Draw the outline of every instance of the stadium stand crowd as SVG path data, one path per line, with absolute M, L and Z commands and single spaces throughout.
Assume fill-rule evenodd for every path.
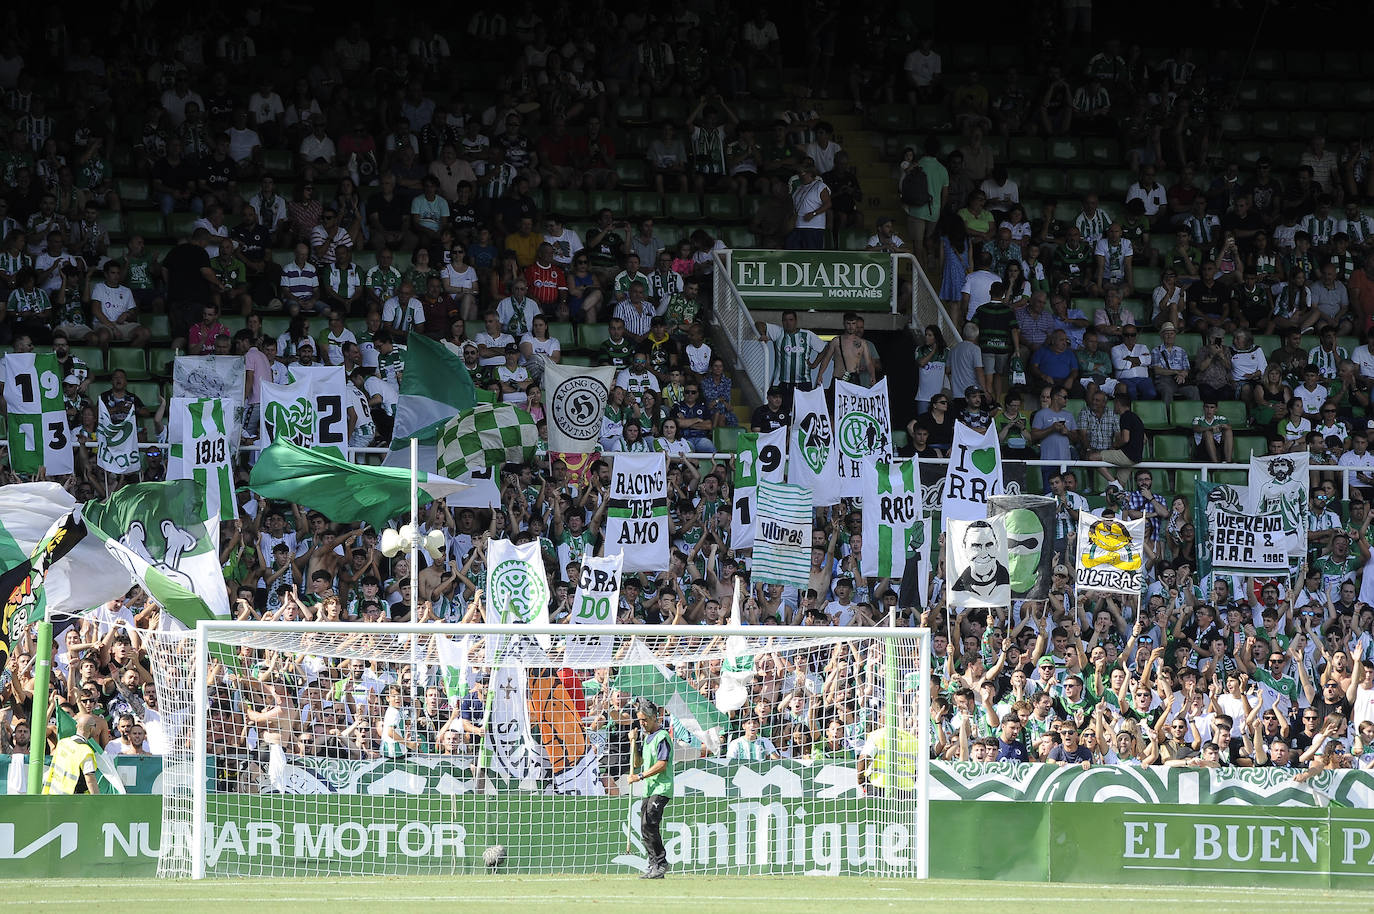
M 354 387 L 349 443 L 386 446 L 406 337 L 423 333 L 462 354 L 480 385 L 543 413 L 533 356 L 626 369 L 602 427 L 606 452 L 660 449 L 670 454 L 675 553 L 668 569 L 626 577 L 617 618 L 623 623 L 719 623 L 747 561 L 728 542 L 734 434 L 786 424 L 791 390 L 833 377 L 910 380 L 895 438 L 904 454 L 941 458 L 956 421 L 998 428 L 1006 459 L 1063 462 L 1026 480 L 1058 500 L 1062 554 L 1084 508 L 1151 518 L 1142 602 L 1076 596 L 1065 563 L 1047 601 L 947 615 L 938 568 L 929 607 L 899 609 L 898 581 L 865 578 L 858 567 L 859 505 L 818 510 L 809 590 L 749 586 L 744 616 L 755 624 L 928 625 L 937 630 L 936 753 L 946 758 L 1080 764 L 1374 766 L 1374 596 L 1369 393 L 1374 384 L 1374 231 L 1367 59 L 1350 52 L 1148 49 L 1091 31 L 1089 2 L 1049 6 L 1020 46 L 919 32 L 904 5 L 877 3 L 850 15 L 828 0 L 786 11 L 692 2 L 657 10 L 598 0 L 484 7 L 450 26 L 388 18 L 312 24 L 314 43 L 293 40 L 291 13 L 259 4 L 205 15 L 136 5 L 99 35 L 54 6 L 31 18 L 10 9 L 0 50 L 1 342 L 17 353 L 50 348 L 63 360 L 67 417 L 78 442 L 95 434 L 95 399 L 144 423 L 145 479 L 161 478 L 167 377 L 175 354 L 236 353 L 279 382 L 289 364 L 345 364 Z M 961 338 L 930 325 L 913 344 L 875 346 L 855 319 L 839 333 L 764 327 L 766 338 L 805 341 L 804 358 L 783 360 L 766 403 L 748 404 L 711 343 L 712 253 L 729 245 L 914 252 Z M 376 534 L 250 494 L 239 468 L 240 515 L 222 529 L 223 572 L 238 616 L 295 620 L 410 620 L 408 559 L 383 557 Z M 212 712 L 216 752 L 250 751 L 267 739 L 304 753 L 371 758 L 382 752 L 386 701 L 407 702 L 410 673 L 355 661 L 337 668 L 271 652 L 248 652 L 238 672 L 217 667 Z M 421 619 L 479 619 L 489 537 L 538 538 L 551 572 L 554 620 L 568 615 L 571 587 L 556 571 L 598 545 L 609 467 L 599 460 L 581 483 L 558 465 L 507 468 L 498 510 L 425 508 L 424 526 L 446 531 L 448 554 L 419 572 Z M 1210 478 L 1241 481 L 1249 454 L 1309 451 L 1314 468 L 1307 562 L 1295 582 L 1198 578 L 1191 501 L 1198 468 L 1137 468 L 1148 461 L 1219 464 Z M 735 721 L 728 752 L 740 758 L 850 758 L 873 725 L 874 686 L 840 650 L 828 658 L 763 657 L 752 703 Z M 157 613 L 136 588 L 124 602 L 62 629 L 55 658 L 53 699 L 66 713 L 98 715 L 107 754 L 165 752 L 142 632 Z M 470 755 L 480 729 L 483 684 L 458 708 L 430 684 L 418 709 L 420 750 Z M 32 633 L 12 657 L 0 709 L 0 753 L 28 744 L 34 661 Z M 616 758 L 632 724 L 627 697 L 600 673 L 583 684 L 590 726 Z M 67 483 L 80 501 L 122 486 L 84 461 Z M 683 673 L 709 693 L 718 669 Z

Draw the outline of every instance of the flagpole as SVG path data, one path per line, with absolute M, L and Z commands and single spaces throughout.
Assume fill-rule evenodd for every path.
M 418 514 L 418 438 L 412 437 L 410 441 L 410 456 L 411 536 L 409 545 L 410 567 L 410 621 L 414 623 L 418 622 L 418 545 L 421 535 Z M 412 734 L 418 738 L 418 719 L 419 713 L 416 701 L 416 680 L 415 646 L 418 636 L 411 634 L 412 644 L 411 650 L 412 668 L 410 695 L 412 725 Z
M 48 707 L 53 641 L 53 627 L 46 614 L 38 624 L 34 690 L 32 703 L 31 728 L 27 778 L 27 794 L 32 795 L 42 794 L 44 760 L 46 749 Z

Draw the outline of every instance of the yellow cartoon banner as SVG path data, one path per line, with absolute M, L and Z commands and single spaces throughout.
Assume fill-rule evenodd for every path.
M 1078 533 L 1075 545 L 1076 565 L 1076 585 L 1078 590 L 1103 591 L 1138 596 L 1143 590 L 1142 564 L 1146 520 L 1142 518 L 1134 521 L 1100 517 L 1080 510 Z

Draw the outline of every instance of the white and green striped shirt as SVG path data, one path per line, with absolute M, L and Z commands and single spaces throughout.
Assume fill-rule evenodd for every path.
M 761 761 L 766 760 L 771 756 L 777 754 L 777 750 L 767 738 L 760 735 L 751 741 L 741 736 L 731 741 L 727 754 L 727 760 L 734 761 Z
M 1329 352 L 1319 345 L 1309 350 L 1309 364 L 1316 366 L 1322 378 L 1329 379 L 1336 379 L 1338 372 L 1339 364 L 1343 361 L 1349 360 L 1349 356 L 1345 348 L 1337 346 Z
M 812 379 L 810 363 L 813 350 L 821 348 L 820 340 L 810 330 L 800 329 L 787 334 L 780 326 L 769 324 L 767 328 L 767 336 L 774 349 L 774 383 L 810 384 Z
M 11 312 L 17 314 L 32 314 L 41 312 L 51 307 L 51 302 L 47 292 L 39 288 L 27 291 L 16 287 L 10 294 L 8 301 L 8 307 Z

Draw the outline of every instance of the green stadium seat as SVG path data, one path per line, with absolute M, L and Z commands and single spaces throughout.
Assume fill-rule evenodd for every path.
M 178 240 L 189 237 L 193 229 L 194 224 L 200 217 L 194 213 L 173 213 L 166 217 L 167 233 L 173 238 Z
M 550 336 L 559 340 L 561 346 L 564 350 L 576 348 L 576 338 L 574 325 L 570 322 L 554 321 L 548 324 Z
M 1191 436 L 1168 434 L 1158 434 L 1153 436 L 1151 443 L 1152 447 L 1152 459 L 1161 462 L 1183 462 L 1192 460 L 1192 441 Z
M 1300 77 L 1317 75 L 1323 71 L 1323 55 L 1307 50 L 1290 50 L 1284 54 L 1284 72 L 1291 76 Z
M 144 349 L 138 348 L 125 348 L 113 347 L 108 351 L 107 371 L 111 374 L 116 370 L 124 370 L 130 381 L 137 380 L 144 380 L 150 377 L 150 373 L 148 369 L 147 355 Z
M 708 194 L 703 196 L 703 204 L 702 211 L 705 217 L 722 222 L 738 220 L 741 216 L 739 198 L 730 194 Z
M 1137 175 L 1127 169 L 1115 168 L 1105 172 L 1103 180 L 1107 196 L 1123 200 L 1130 187 L 1137 179 Z
M 662 200 L 664 207 L 664 214 L 668 219 L 681 222 L 691 222 L 702 218 L 702 208 L 700 199 L 694 194 L 675 194 L 666 194 Z
M 1191 506 L 1194 502 L 1196 481 L 1201 478 L 1201 471 L 1194 469 L 1181 469 L 1173 471 L 1174 478 L 1172 487 L 1174 495 L 1181 495 L 1187 499 Z
M 1307 107 L 1318 109 L 1334 109 L 1349 107 L 1349 98 L 1342 84 L 1333 82 L 1313 82 L 1306 85 Z
M 99 347 L 89 346 L 72 346 L 69 351 L 72 356 L 81 360 L 86 364 L 90 372 L 95 375 L 103 375 L 105 363 L 104 352 Z
M 869 121 L 877 129 L 890 132 L 904 131 L 913 129 L 914 125 L 910 106 L 905 104 L 885 104 L 877 106 L 870 112 Z
M 1046 160 L 1045 147 L 1044 141 L 1037 137 L 1015 137 L 1010 140 L 1008 146 L 1008 162 L 1023 167 L 1041 164 Z
M 777 73 L 759 68 L 749 74 L 749 89 L 753 94 L 762 98 L 771 98 L 783 95 L 783 86 Z
M 1035 169 L 1029 173 L 1027 181 L 1030 190 L 1038 196 L 1061 195 L 1065 192 L 1066 181 L 1064 172 L 1060 170 Z
M 273 337 L 277 337 L 286 332 L 289 326 L 290 318 L 288 315 L 278 314 L 262 315 L 261 321 L 264 335 L 268 335 Z
M 1235 435 L 1234 440 L 1234 448 L 1233 459 L 1237 462 L 1248 463 L 1251 456 L 1264 456 L 1267 452 L 1267 442 L 1264 435 Z M 1238 484 L 1244 484 L 1247 480 L 1243 477 Z
M 265 169 L 275 177 L 283 178 L 292 176 L 294 166 L 294 156 L 291 150 L 277 149 L 265 149 L 263 153 L 263 164 Z
M 1090 164 L 1102 166 L 1113 167 L 1121 164 L 1122 160 L 1118 142 L 1114 138 L 1090 137 L 1083 140 L 1083 157 Z
M 722 239 L 731 249 L 748 248 L 753 248 L 757 242 L 753 233 L 747 226 L 724 226 L 722 230 Z
M 1334 137 L 1348 137 L 1360 135 L 1364 130 L 1364 119 L 1361 114 L 1353 111 L 1333 111 L 1327 115 L 1326 121 L 1327 131 Z
M 153 410 L 157 409 L 159 401 L 159 395 L 161 388 L 159 382 L 147 380 L 143 381 L 130 381 L 127 386 L 129 391 L 139 398 L 146 407 Z
M 1326 129 L 1326 116 L 1319 112 L 1307 110 L 1292 112 L 1289 117 L 1289 129 L 1292 134 L 1300 136 L 1309 136 L 1324 133 Z
M 162 214 L 157 211 L 133 211 L 125 214 L 125 227 L 130 235 L 139 235 L 150 241 L 165 238 L 167 234 Z
M 1236 90 L 1236 97 L 1239 104 L 1248 107 L 1255 107 L 1264 103 L 1264 85 L 1254 80 L 1249 80 L 1240 84 Z
M 634 219 L 661 216 L 662 212 L 663 201 L 658 193 L 650 191 L 632 191 L 625 194 L 625 206 L 624 215 Z M 695 201 L 695 197 L 691 198 Z
M 1255 114 L 1253 118 L 1253 133 L 1257 136 L 1265 138 L 1281 138 L 1289 135 L 1287 114 L 1281 111 L 1267 110 Z
M 865 249 L 870 233 L 866 230 L 859 228 L 846 228 L 841 239 L 840 248 L 847 251 L 861 251 Z
M 649 175 L 647 162 L 639 159 L 618 159 L 615 164 L 617 179 L 620 185 L 629 188 L 643 187 L 649 183 Z
M 670 122 L 680 129 L 685 122 L 688 113 L 684 100 L 676 98 L 659 98 L 652 101 L 652 120 L 659 123 Z
M 151 201 L 150 196 L 150 186 L 147 180 L 139 178 L 119 178 L 116 182 L 116 190 L 122 204 L 126 207 L 132 206 L 136 207 L 149 205 Z
M 1080 139 L 1070 137 L 1056 137 L 1048 140 L 1046 144 L 1046 151 L 1048 160 L 1060 164 L 1077 164 L 1083 160 L 1083 145 Z
M 1237 110 L 1225 111 L 1221 116 L 1221 124 L 1223 132 L 1230 136 L 1247 135 L 1250 130 L 1250 119 L 1247 113 Z
M 568 190 L 559 189 L 550 192 L 548 202 L 548 212 L 559 214 L 565 218 L 581 216 L 589 212 L 585 193 L 579 190 Z
M 1076 419 L 1080 412 L 1086 405 L 1085 399 L 1068 399 L 1065 409 Z
M 1161 341 L 1159 334 L 1157 332 L 1143 331 L 1138 332 L 1138 343 L 1143 346 L 1152 351 L 1156 347 L 1160 345 Z
M 1135 266 L 1133 270 L 1136 287 L 1147 295 L 1151 294 L 1154 288 L 1160 284 L 1162 271 L 1159 267 L 1143 266 Z
M 1108 196 L 1103 184 L 1103 176 L 1099 171 L 1088 169 L 1072 169 L 1065 172 L 1067 178 L 1066 187 L 1069 194 L 1076 197 L 1081 197 L 1091 193 L 1098 193 L 1102 196 Z
M 1230 422 L 1234 433 L 1238 434 L 1249 427 L 1249 420 L 1248 409 L 1243 402 L 1235 400 L 1225 400 L 1218 403 L 1218 414 L 1227 418 Z
M 124 234 L 124 223 L 123 214 L 119 212 L 106 210 L 100 213 L 99 218 L 99 222 L 109 235 L 114 236 L 119 236 Z
M 590 192 L 588 196 L 586 213 L 594 214 L 605 208 L 609 208 L 617 217 L 623 217 L 625 208 L 624 195 L 618 191 L 608 191 L 603 190 Z
M 1271 77 L 1281 72 L 1283 67 L 1281 51 L 1257 49 L 1251 57 L 1249 65 L 1255 74 L 1267 77 Z
M 1217 469 L 1208 471 L 1208 481 L 1214 483 L 1240 486 L 1248 484 L 1248 470 Z M 1248 459 L 1243 456 L 1238 447 L 1235 456 L 1236 461 L 1244 461 Z
M 738 440 L 741 429 L 737 427 L 718 427 L 713 430 L 712 439 L 717 451 L 721 453 L 735 453 L 738 448 Z
M 616 107 L 616 118 L 619 123 L 633 125 L 650 123 L 650 112 L 647 100 L 640 97 L 622 97 L 618 99 Z
M 165 314 L 141 314 L 138 321 L 150 331 L 150 342 L 157 343 L 170 341 L 170 323 L 169 316 Z
M 1168 406 L 1163 402 L 1158 400 L 1146 400 L 1142 399 L 1134 402 L 1131 407 L 1148 430 L 1156 431 L 1171 429 Z
M 1359 55 L 1352 51 L 1329 49 L 1322 52 L 1324 73 L 1333 76 L 1348 76 L 1359 72 Z
M 590 351 L 596 351 L 609 337 L 609 328 L 607 324 L 597 323 L 585 323 L 578 326 L 577 331 L 577 336 L 579 348 Z
M 171 377 L 176 351 L 169 348 L 155 348 L 149 350 L 148 356 L 150 369 L 152 374 L 159 377 Z
M 585 367 L 591 367 L 594 363 L 592 357 L 586 354 L 572 353 L 563 353 L 561 364 L 572 366 Z

